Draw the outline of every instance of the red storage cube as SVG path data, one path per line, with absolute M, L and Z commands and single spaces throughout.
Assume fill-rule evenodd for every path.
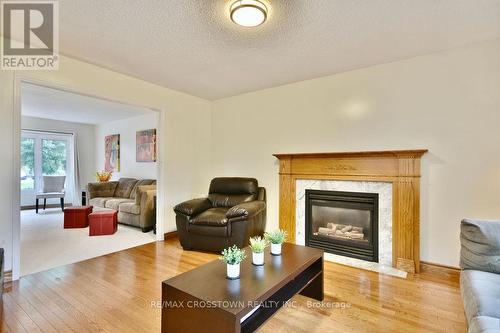
M 89 236 L 106 235 L 110 235 L 114 234 L 117 230 L 117 211 L 113 210 L 107 210 L 105 211 L 100 211 L 94 212 L 89 215 Z
M 92 212 L 93 208 L 92 206 L 83 206 L 79 207 L 68 207 L 64 209 L 64 228 L 85 228 L 89 226 L 89 216 Z

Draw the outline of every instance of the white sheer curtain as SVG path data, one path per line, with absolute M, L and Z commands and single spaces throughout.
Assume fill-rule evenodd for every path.
M 77 137 L 76 133 L 73 133 L 72 139 L 73 161 L 73 203 L 72 201 L 73 206 L 79 206 L 81 202 L 81 191 L 80 184 L 79 161 L 79 155 L 77 143 Z

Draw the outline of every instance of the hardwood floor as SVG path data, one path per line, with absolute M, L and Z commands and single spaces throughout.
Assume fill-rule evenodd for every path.
M 160 332 L 160 309 L 154 306 L 155 301 L 161 301 L 161 281 L 214 259 L 216 255 L 182 250 L 176 238 L 163 242 L 153 243 L 24 277 L 10 285 L 4 294 L 3 318 L 0 332 Z M 259 332 L 403 332 L 466 332 L 465 321 L 457 276 L 439 275 L 428 272 L 405 279 L 401 279 L 331 263 L 325 261 L 325 300 L 321 304 L 301 296 L 294 297 L 291 306 L 281 310 L 261 328 Z

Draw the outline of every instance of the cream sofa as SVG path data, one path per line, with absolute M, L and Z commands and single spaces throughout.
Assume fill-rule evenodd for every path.
M 153 229 L 156 223 L 155 214 L 156 180 L 148 179 L 139 180 L 131 178 L 121 178 L 117 181 L 113 181 L 101 183 L 89 183 L 87 188 L 89 200 L 89 204 L 93 206 L 108 209 L 113 209 L 118 211 L 118 223 L 129 225 L 141 228 L 143 232 L 147 232 Z

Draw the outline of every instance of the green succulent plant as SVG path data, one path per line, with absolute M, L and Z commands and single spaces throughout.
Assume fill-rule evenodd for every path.
M 264 238 L 260 236 L 254 236 L 256 237 L 252 237 L 249 239 L 250 245 L 250 249 L 251 247 L 252 252 L 257 253 L 262 253 L 268 245 L 269 244 L 267 240 Z
M 265 239 L 269 241 L 270 243 L 275 244 L 280 244 L 284 242 L 286 240 L 287 232 L 281 229 L 277 229 L 270 232 L 266 232 L 264 235 Z
M 243 249 L 239 249 L 236 245 L 232 245 L 234 246 L 225 249 L 221 252 L 222 256 L 218 258 L 225 263 L 232 265 L 238 264 L 242 262 L 246 257 L 246 253 Z

